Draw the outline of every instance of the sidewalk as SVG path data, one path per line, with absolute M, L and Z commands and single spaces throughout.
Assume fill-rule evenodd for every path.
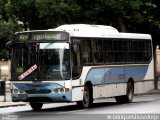
M 10 107 L 14 106 L 12 107 L 17 106 L 26 106 L 27 104 L 28 103 L 20 102 L 0 102 L 0 108 Z
M 144 94 L 160 94 L 160 89 L 154 89 L 152 90 L 151 90 L 147 93 Z
M 12 102 L 11 98 L 11 94 L 10 91 L 7 91 L 6 94 L 6 98 L 3 97 L 5 96 L 0 96 L 0 108 L 8 107 L 17 106 L 25 106 L 29 103 L 21 102 Z M 5 103 L 5 101 L 6 101 L 6 102 Z

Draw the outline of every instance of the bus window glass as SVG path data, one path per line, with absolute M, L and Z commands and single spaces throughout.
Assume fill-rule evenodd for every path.
M 39 76 L 40 78 L 51 79 L 58 79 L 56 80 L 66 79 L 70 78 L 70 63 L 69 44 L 67 43 L 40 43 L 40 65 L 39 65 L 41 69 L 40 68 L 40 72 Z
M 91 40 L 85 39 L 84 39 L 82 43 L 83 43 L 83 63 L 85 64 L 89 64 L 93 63 L 92 56 L 92 49 L 91 45 L 92 47 Z
M 124 51 L 124 59 L 126 63 L 130 63 L 133 62 L 133 54 L 134 56 L 133 51 L 133 46 L 132 48 L 133 41 L 132 40 L 128 41 L 130 40 L 125 40 L 123 41 Z
M 13 48 L 13 53 L 14 55 L 12 65 L 13 67 L 12 72 L 12 76 L 13 80 L 15 80 L 21 75 L 34 65 L 37 65 L 37 69 L 33 72 L 24 78 L 23 80 L 31 80 L 35 79 L 40 80 L 60 80 L 69 79 L 70 77 L 70 59 L 69 44 L 67 43 L 40 43 L 26 44 L 22 44 L 22 43 Z
M 80 44 L 73 44 L 72 47 L 72 58 L 71 62 L 72 68 L 72 77 L 75 78 L 79 77 L 81 73 L 82 69 L 81 62 L 81 57 L 80 48 Z
M 103 50 L 102 43 L 102 39 L 97 40 L 99 39 L 95 40 L 93 40 L 92 43 L 93 56 L 94 64 L 100 64 L 104 62 L 104 61 L 103 58 L 104 60 L 103 55 Z
M 114 62 L 114 58 L 113 47 L 113 40 L 111 39 L 106 39 L 108 40 L 104 39 L 103 41 L 103 45 L 104 57 L 104 61 L 106 64 L 113 63 Z
M 103 43 L 103 49 L 105 52 L 109 52 L 113 51 L 113 40 L 111 39 L 107 39 L 105 40 L 104 38 Z
M 125 62 L 124 61 L 123 55 L 124 57 L 123 50 L 123 43 L 122 45 L 123 41 L 121 40 L 114 40 L 113 44 L 114 43 L 113 47 L 114 45 L 114 55 L 115 63 Z
M 134 57 L 134 61 L 135 63 L 139 63 L 143 62 L 144 58 L 143 54 L 144 52 L 144 42 L 143 42 L 139 40 L 134 40 L 133 43 Z
M 151 42 L 149 41 L 145 41 L 144 44 L 145 47 L 143 48 L 145 49 L 144 52 L 144 61 L 146 62 L 150 61 L 152 56 L 151 47 Z

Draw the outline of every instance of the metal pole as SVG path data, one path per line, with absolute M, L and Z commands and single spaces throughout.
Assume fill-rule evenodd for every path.
M 4 79 L 4 102 L 6 102 L 6 79 Z

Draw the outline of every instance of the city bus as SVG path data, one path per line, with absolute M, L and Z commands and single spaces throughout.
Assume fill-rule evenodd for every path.
M 25 102 L 29 102 L 33 110 L 40 110 L 44 103 L 72 102 L 76 102 L 79 107 L 86 108 L 91 107 L 94 100 L 101 99 L 106 99 L 110 97 L 114 97 L 118 103 L 127 103 L 132 102 L 134 94 L 138 94 L 145 93 L 154 88 L 154 68 L 152 42 L 151 35 L 147 34 L 129 33 L 121 33 L 116 29 L 114 27 L 102 25 L 76 24 L 66 24 L 53 29 L 25 31 L 15 33 L 14 41 L 10 42 L 12 50 L 11 67 L 11 91 L 12 101 L 17 102 L 21 101 Z

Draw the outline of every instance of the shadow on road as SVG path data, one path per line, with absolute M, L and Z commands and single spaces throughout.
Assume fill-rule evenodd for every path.
M 132 106 L 134 106 L 136 104 L 145 104 L 149 102 L 159 100 L 159 98 L 154 99 L 141 99 L 136 96 L 135 97 L 135 98 L 132 103 L 124 104 L 117 104 L 115 100 L 111 99 L 112 100 L 102 101 L 94 101 L 96 102 L 92 104 L 91 108 L 87 109 L 83 109 L 79 108 L 76 104 L 73 105 L 72 103 L 70 106 L 70 104 L 62 106 L 54 106 L 54 103 L 50 105 L 49 103 L 47 106 L 46 108 L 46 106 L 39 111 L 34 111 L 32 110 L 20 112 L 17 113 L 30 113 L 35 114 L 33 113 L 37 114 L 35 113 L 39 114 L 43 114 L 44 112 L 44 114 L 48 113 L 55 114 L 61 114 L 62 111 L 64 115 L 65 114 L 72 114 L 73 112 L 78 114 L 78 111 L 87 111 L 94 110 L 98 108 L 98 109 L 110 107 L 116 107 L 114 106 L 118 107 L 129 106 L 127 107 Z M 143 97 L 145 98 L 145 96 Z M 60 102 L 59 104 L 61 104 Z
M 69 111 L 70 112 L 80 110 L 91 110 L 97 108 L 107 107 L 117 105 L 119 105 L 115 102 L 102 102 L 98 103 L 93 103 L 92 106 L 88 109 L 82 109 L 77 106 L 78 105 L 73 105 L 63 106 L 51 108 L 43 108 L 45 109 L 41 108 L 43 109 L 39 111 L 27 111 L 24 113 L 33 113 L 31 114 L 36 113 L 47 113 L 51 112 L 55 113 L 62 112 L 65 114 L 66 111 L 67 115 Z

